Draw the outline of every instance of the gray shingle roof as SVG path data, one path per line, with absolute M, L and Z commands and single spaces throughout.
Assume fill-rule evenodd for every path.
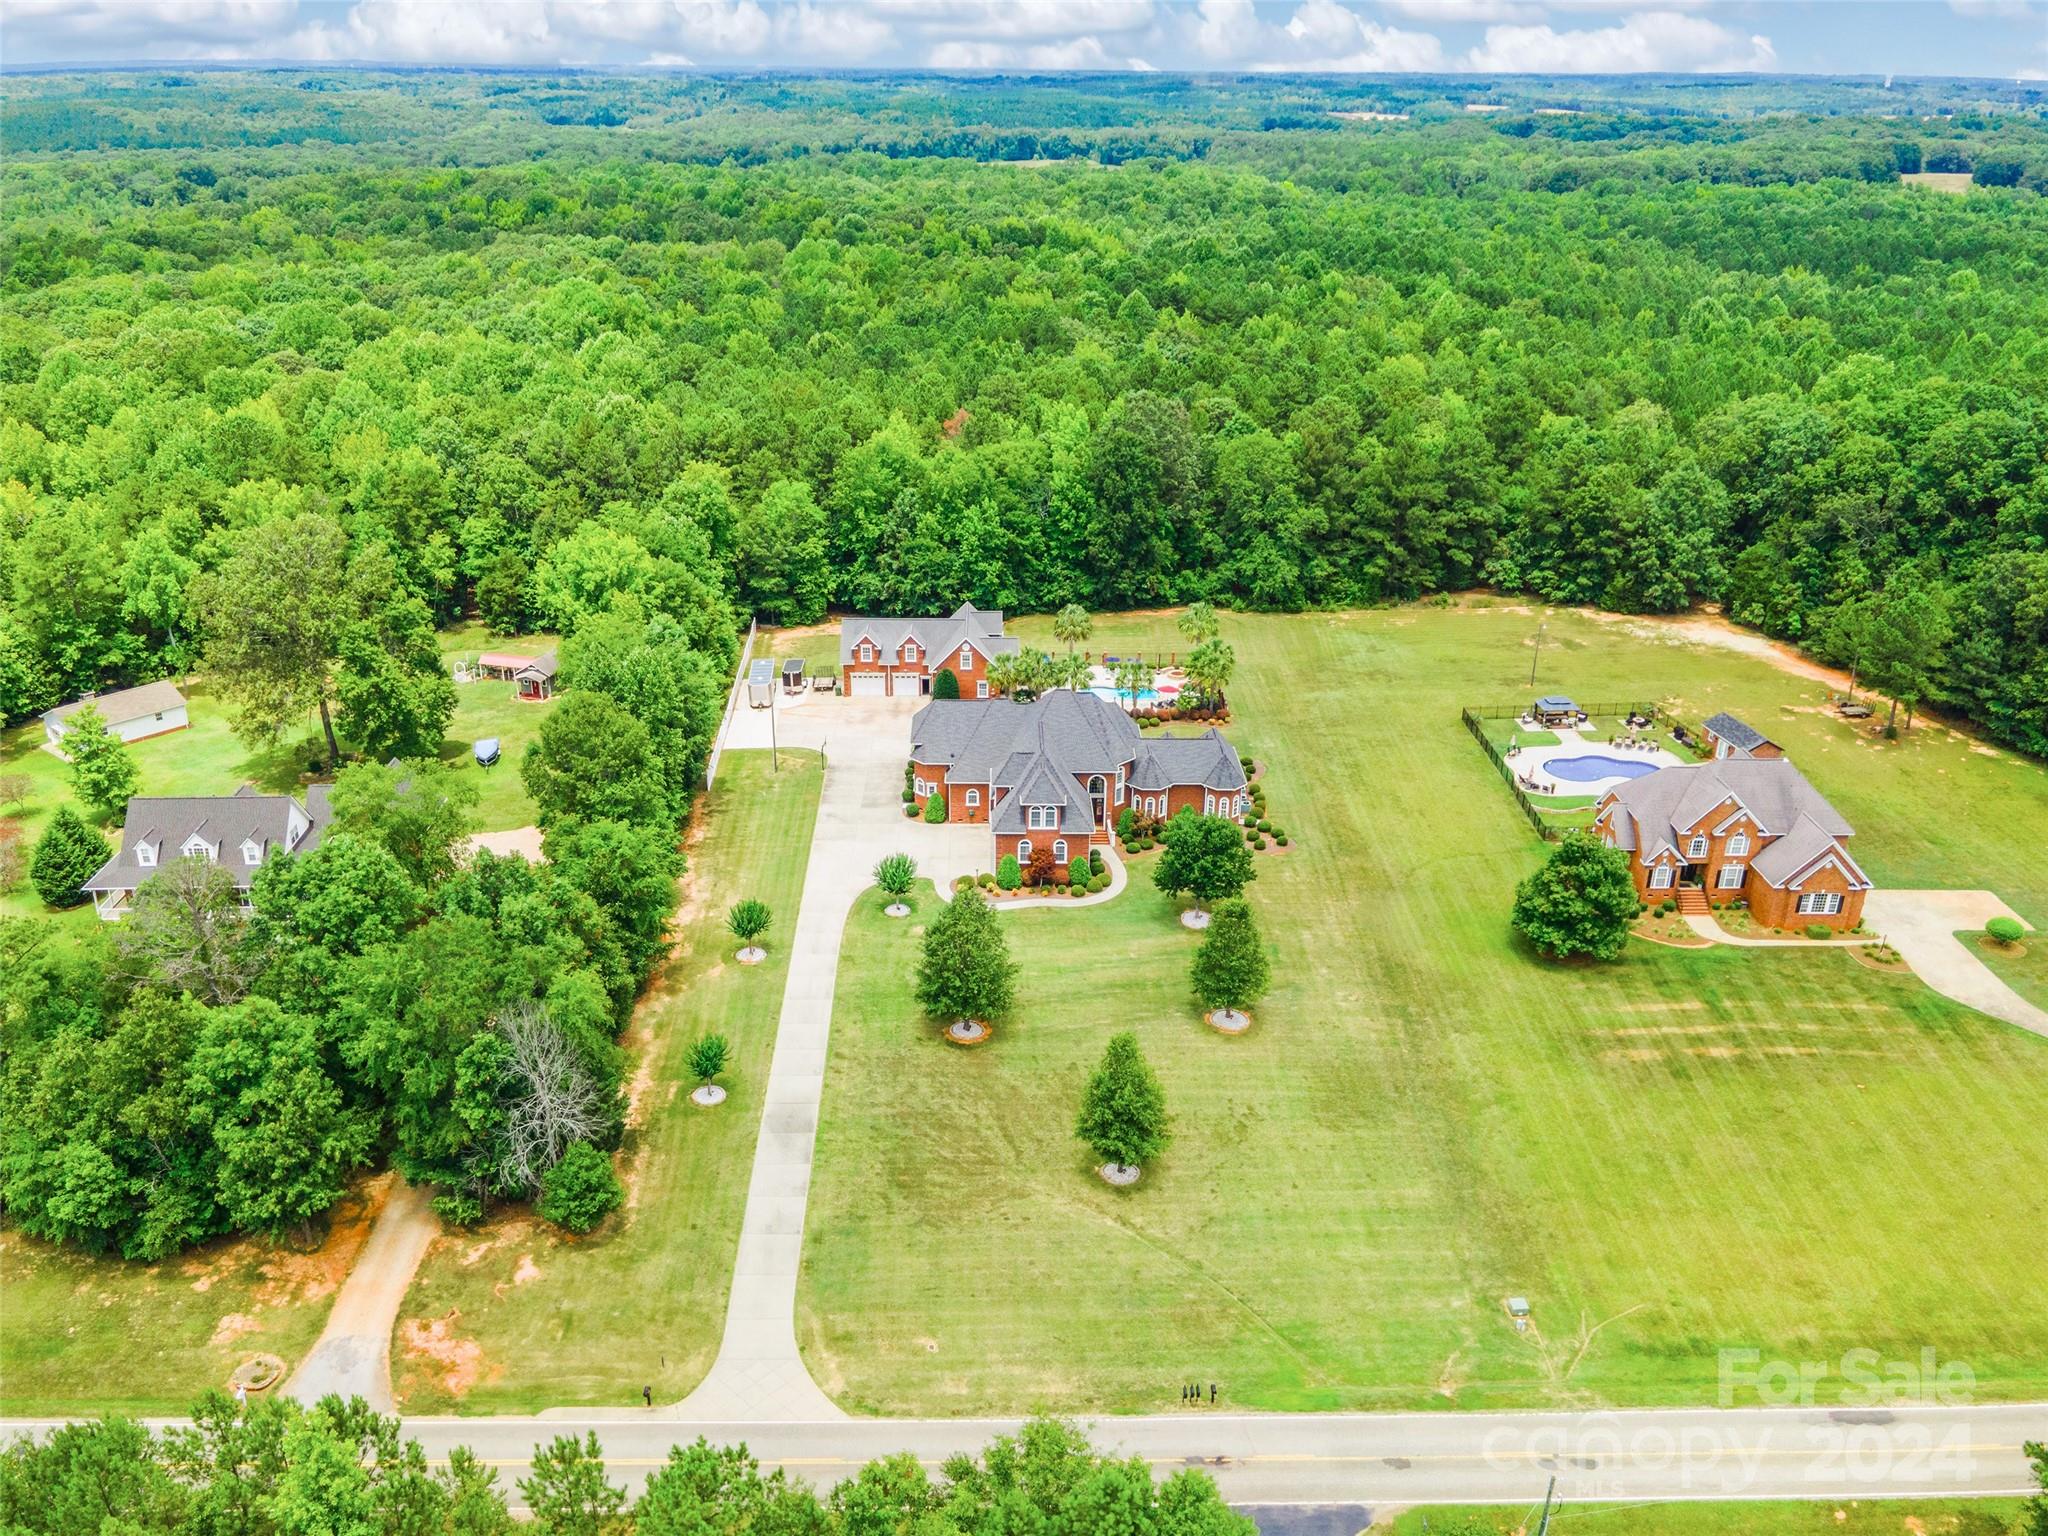
M 965 603 L 946 618 L 863 617 L 842 619 L 839 650 L 841 666 L 857 664 L 857 647 L 863 638 L 871 639 L 878 649 L 874 665 L 892 662 L 904 638 L 914 638 L 924 656 L 941 658 L 956 653 L 963 644 L 972 642 L 986 657 L 1019 651 L 1019 640 L 1003 635 L 1003 612 L 977 609 Z
M 1668 767 L 1610 789 L 1602 802 L 1617 847 L 1653 855 L 1663 847 L 1677 852 L 1680 837 L 1727 803 L 1717 822 L 1739 805 L 1755 819 L 1763 836 L 1785 838 L 1804 820 L 1830 840 L 1853 836 L 1853 829 L 1786 758 L 1732 758 Z M 1763 854 L 1753 863 L 1762 867 Z
M 1753 750 L 1756 746 L 1770 743 L 1770 738 L 1732 714 L 1721 711 L 1703 721 L 1703 729 L 1743 750 Z
M 205 797 L 135 797 L 129 801 L 120 851 L 82 885 L 87 892 L 131 890 L 180 856 L 183 848 L 195 835 L 212 847 L 214 860 L 234 876 L 237 886 L 246 889 L 263 860 L 279 852 L 306 852 L 317 845 L 332 817 L 327 785 L 310 786 L 304 806 L 291 796 L 259 794 L 246 786 L 234 795 Z M 243 843 L 254 842 L 258 856 L 253 862 L 243 859 Z M 138 850 L 147 844 L 154 852 L 153 863 L 142 864 Z
M 186 705 L 186 699 L 172 682 L 165 680 L 79 699 L 46 711 L 42 717 L 46 721 L 63 721 L 90 703 L 95 705 L 109 726 L 156 715 Z
M 1128 765 L 1130 787 L 1154 791 L 1187 784 L 1234 792 L 1246 783 L 1240 760 L 1223 736 L 1213 728 L 1197 738 L 1143 738 L 1125 711 L 1094 693 L 1053 689 L 1027 705 L 1005 700 L 936 701 L 920 710 L 912 722 L 912 757 L 921 764 L 947 766 L 949 782 L 988 784 L 993 792 L 1010 791 L 998 802 L 992 819 L 996 833 L 1028 831 L 1025 806 L 1050 804 L 1062 806 L 1062 830 L 1072 832 L 1092 823 L 1092 806 L 1082 783 L 1096 773 L 1113 783 L 1117 768 Z
M 1801 814 L 1789 831 L 1774 841 L 1751 861 L 1750 867 L 1770 886 L 1781 888 L 1823 857 L 1831 854 L 1839 859 L 1849 874 L 1853 885 L 1867 888 L 1870 882 L 1836 837 L 1811 817 Z

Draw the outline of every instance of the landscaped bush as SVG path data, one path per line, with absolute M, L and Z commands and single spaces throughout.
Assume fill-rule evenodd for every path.
M 997 881 L 995 873 L 985 871 L 979 873 L 976 877 L 976 882 L 979 887 L 985 890 L 992 890 L 997 888 Z
M 932 825 L 943 824 L 947 818 L 946 796 L 942 792 L 932 794 L 926 801 L 923 816 L 925 822 Z
M 1016 891 L 1022 883 L 1022 875 L 1018 860 L 1013 854 L 1005 854 L 1000 858 L 995 875 L 995 884 L 1004 891 Z
M 1807 936 L 1811 939 L 1826 939 L 1831 937 L 1833 930 L 1823 923 L 1814 923 L 1807 925 L 1805 931 Z
M 1085 882 L 1075 881 L 1068 886 L 1068 894 L 1077 897 L 1088 894 L 1088 888 Z
M 1255 827 L 1249 828 L 1245 831 L 1245 841 L 1248 843 L 1256 843 L 1259 835 Z
M 1106 866 L 1102 851 L 1098 848 L 1090 848 L 1088 859 L 1091 876 L 1099 876 L 1105 873 Z
M 1111 886 L 1111 878 L 1106 874 L 1101 874 L 1092 878 L 1088 883 L 1088 890 L 1090 894 L 1106 891 Z
M 1274 841 L 1278 847 L 1287 847 L 1289 844 L 1289 838 L 1284 834 L 1276 834 Z
M 1261 832 L 1271 832 L 1271 823 L 1263 817 L 1256 822 L 1257 829 Z
M 962 890 L 975 883 L 973 875 L 961 875 L 954 879 L 952 887 L 955 892 Z
M 623 1202 L 624 1193 L 609 1156 L 581 1141 L 571 1144 L 559 1162 L 541 1177 L 542 1191 L 537 1208 L 542 1218 L 575 1233 L 586 1233 Z
M 908 803 L 914 802 L 915 798 L 915 793 L 913 789 L 909 787 L 905 787 L 901 792 L 901 798 L 903 802 Z
M 1138 816 L 1135 806 L 1127 806 L 1120 812 L 1115 825 L 1116 834 L 1120 841 L 1128 843 L 1135 839 Z
M 914 802 L 905 804 L 903 808 L 903 813 L 906 818 L 914 818 L 918 817 L 920 813 L 918 808 Z
M 2021 940 L 2025 931 L 2022 924 L 2014 918 L 2000 916 L 1990 919 L 1986 925 L 1986 932 L 1989 937 L 2002 944 L 2015 944 Z

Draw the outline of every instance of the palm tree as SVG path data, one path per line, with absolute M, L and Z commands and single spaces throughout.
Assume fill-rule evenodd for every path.
M 1177 626 L 1193 647 L 1199 647 L 1205 642 L 1215 638 L 1219 632 L 1219 623 L 1213 606 L 1206 601 L 1196 601 L 1188 606 L 1178 618 Z
M 1020 685 L 1020 657 L 1013 653 L 1002 653 L 990 658 L 986 670 L 986 679 L 992 694 L 1009 695 Z
M 1048 667 L 1048 680 L 1051 686 L 1067 688 L 1080 691 L 1089 687 L 1092 680 L 1093 668 L 1085 655 L 1071 652 L 1065 656 L 1052 659 Z
M 1079 643 L 1087 640 L 1092 632 L 1092 619 L 1087 610 L 1077 604 L 1070 603 L 1059 609 L 1053 620 L 1052 629 L 1055 638 L 1066 643 L 1071 654 Z
M 1202 643 L 1188 656 L 1185 668 L 1190 682 L 1197 690 L 1205 704 L 1213 707 L 1222 702 L 1224 692 L 1234 672 L 1235 658 L 1232 647 L 1218 639 L 1212 638 Z
M 1129 697 L 1129 710 L 1135 711 L 1138 694 L 1151 684 L 1154 669 L 1139 657 L 1128 657 L 1120 660 L 1114 670 L 1115 685 L 1119 693 Z

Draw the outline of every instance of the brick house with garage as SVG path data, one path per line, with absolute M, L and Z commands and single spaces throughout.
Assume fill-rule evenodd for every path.
M 1245 813 L 1247 782 L 1239 756 L 1216 729 L 1187 738 L 1144 737 L 1124 710 L 1092 693 L 1053 689 L 1027 705 L 1002 699 L 935 701 L 919 711 L 912 721 L 912 789 L 920 810 L 935 796 L 943 797 L 949 821 L 989 824 L 994 862 L 1013 854 L 1026 869 L 1036 848 L 1050 847 L 1057 879 L 1067 879 L 1070 862 L 1085 857 L 1090 846 L 1107 846 L 1125 806 L 1163 820 L 1183 809 L 1234 816 Z
M 1721 712 L 1710 717 L 1701 724 L 1704 744 L 1713 758 L 1720 759 L 1732 757 L 1757 758 L 1773 758 L 1783 756 L 1782 748 L 1753 727 L 1729 713 Z
M 963 604 L 946 618 L 849 618 L 842 620 L 839 646 L 842 693 L 854 696 L 930 696 L 933 676 L 942 669 L 951 669 L 959 681 L 961 699 L 984 699 L 992 695 L 987 680 L 988 662 L 997 655 L 1017 653 L 1020 641 L 1003 633 L 1003 613 Z
M 1593 827 L 1608 844 L 1626 851 L 1640 899 L 1653 904 L 1674 897 L 1682 910 L 1707 911 L 1712 902 L 1743 898 L 1758 925 L 1792 930 L 1816 923 L 1843 930 L 1857 926 L 1871 882 L 1844 846 L 1854 830 L 1784 757 L 1733 755 L 1703 763 L 1668 767 L 1610 788 L 1597 802 Z

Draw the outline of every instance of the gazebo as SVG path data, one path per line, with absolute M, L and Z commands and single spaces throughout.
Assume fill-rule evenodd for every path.
M 1544 696 L 1537 700 L 1532 710 L 1532 716 L 1540 726 L 1575 726 L 1582 717 L 1574 701 L 1567 696 Z

